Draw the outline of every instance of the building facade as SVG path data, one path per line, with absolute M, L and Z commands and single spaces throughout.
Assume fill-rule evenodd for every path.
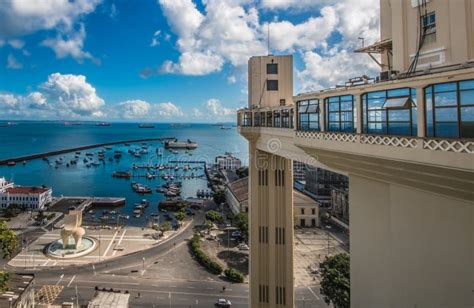
M 34 288 L 34 274 L 15 274 L 11 273 L 6 285 L 7 291 L 0 293 L 0 307 L 23 308 L 34 308 L 35 306 L 34 295 L 35 297 Z
M 320 227 L 320 218 L 319 214 L 320 204 L 308 196 L 294 189 L 294 206 L 295 226 L 300 227 Z
M 241 168 L 241 160 L 238 158 L 230 154 L 225 154 L 227 155 L 222 155 L 218 156 L 215 158 L 215 162 L 219 169 L 220 170 L 236 170 L 240 168 Z
M 226 202 L 234 215 L 243 212 L 248 213 L 249 209 L 248 204 L 248 190 L 249 180 L 247 176 L 243 178 L 239 179 L 227 184 L 225 190 L 224 189 L 225 194 Z
M 381 0 L 381 41 L 357 51 L 382 54 L 381 75 L 375 79 L 365 77 L 349 80 L 344 86 L 293 96 L 290 102 L 287 94 L 293 90 L 288 82 L 293 74 L 290 56 L 268 56 L 254 57 L 249 60 L 249 106 L 238 112 L 239 132 L 249 141 L 250 169 L 250 294 L 252 307 L 294 306 L 292 241 L 293 221 L 285 219 L 293 214 L 292 186 L 288 183 L 293 159 L 348 176 L 349 184 L 351 255 L 351 307 L 471 307 L 473 303 L 472 291 L 474 284 L 474 196 L 473 188 L 474 168 L 474 113 L 473 0 L 446 1 L 442 0 L 403 0 L 395 1 Z M 430 56 L 438 46 L 443 46 L 443 55 Z M 427 38 L 435 32 L 437 37 Z
M 0 192 L 0 209 L 5 209 L 12 205 L 17 205 L 32 210 L 41 210 L 48 204 L 52 201 L 52 189 L 43 187 L 23 186 L 12 187 L 7 188 Z

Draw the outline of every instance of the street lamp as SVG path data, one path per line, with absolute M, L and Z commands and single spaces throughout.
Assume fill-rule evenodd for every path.
M 142 260 L 142 270 L 144 274 L 145 268 L 145 257 L 143 257 Z

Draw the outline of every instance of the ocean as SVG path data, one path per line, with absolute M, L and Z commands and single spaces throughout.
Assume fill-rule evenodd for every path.
M 135 203 L 143 199 L 149 200 L 151 204 L 141 218 L 130 218 L 130 224 L 138 225 L 144 221 L 149 214 L 157 212 L 157 204 L 164 196 L 156 192 L 155 188 L 166 182 L 159 177 L 150 180 L 143 177 L 135 177 L 129 180 L 112 178 L 113 171 L 133 171 L 135 176 L 142 176 L 146 174 L 146 169 L 133 169 L 133 164 L 166 163 L 175 160 L 202 160 L 213 163 L 215 156 L 229 152 L 242 159 L 244 165 L 248 162 L 248 142 L 239 135 L 236 128 L 225 129 L 209 124 L 156 124 L 155 128 L 139 128 L 137 123 L 113 123 L 109 126 L 97 126 L 93 123 L 83 123 L 79 125 L 67 125 L 57 122 L 18 122 L 14 125 L 0 128 L 0 160 L 14 157 L 94 144 L 135 139 L 173 137 L 184 141 L 189 139 L 198 143 L 198 148 L 189 152 L 181 151 L 176 154 L 166 150 L 161 142 L 147 142 L 149 153 L 138 158 L 128 153 L 129 148 L 138 148 L 143 144 L 116 145 L 110 150 L 106 150 L 105 161 L 98 166 L 88 167 L 83 162 L 86 152 L 96 153 L 103 147 L 82 151 L 78 164 L 67 167 L 65 162 L 57 168 L 40 159 L 28 161 L 25 165 L 18 163 L 15 167 L 0 166 L 0 176 L 13 181 L 18 185 L 45 185 L 53 188 L 53 196 L 81 196 L 126 197 L 126 205 L 118 212 L 131 215 Z M 208 189 L 206 178 L 178 179 L 183 183 L 182 198 L 195 197 L 198 189 Z M 130 182 L 142 183 L 152 188 L 153 194 L 139 195 L 132 191 Z M 66 163 L 74 158 L 75 152 L 49 157 L 52 162 L 61 156 Z M 123 152 L 121 160 L 108 161 L 116 149 Z M 193 171 L 197 177 L 203 174 L 203 169 Z M 184 175 L 184 171 L 180 169 L 175 175 Z M 156 153 L 157 148 L 164 154 L 160 157 Z

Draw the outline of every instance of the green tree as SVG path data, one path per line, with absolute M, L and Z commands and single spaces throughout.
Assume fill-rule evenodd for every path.
M 220 213 L 216 211 L 212 210 L 211 210 L 207 212 L 206 213 L 206 219 L 212 222 L 216 223 L 221 221 L 222 219 L 222 217 Z
M 224 191 L 220 190 L 213 192 L 213 198 L 214 202 L 218 205 L 225 202 L 225 195 Z
M 239 178 L 243 178 L 248 176 L 248 167 L 242 167 L 238 169 L 237 168 L 236 173 L 239 177 Z
M 328 304 L 332 303 L 337 308 L 343 308 L 350 307 L 350 259 L 349 255 L 345 253 L 341 253 L 333 256 L 327 257 L 320 265 L 322 279 L 321 282 L 321 292 L 323 295 L 324 301 Z
M 16 235 L 13 231 L 10 230 L 4 221 L 0 221 L 0 248 L 2 252 L 4 260 L 5 259 L 10 258 L 15 250 L 17 246 L 17 242 Z
M 159 226 L 159 230 L 162 232 L 170 231 L 172 227 L 171 223 L 168 221 L 165 222 Z
M 9 278 L 9 274 L 8 272 L 0 271 L 0 291 L 3 292 L 7 290 L 6 284 L 7 284 Z
M 239 213 L 233 217 L 233 222 L 240 230 L 243 236 L 247 239 L 248 239 L 249 225 L 248 214 L 246 213 Z
M 181 222 L 186 217 L 186 213 L 184 211 L 180 211 L 176 213 L 175 216 L 177 220 Z

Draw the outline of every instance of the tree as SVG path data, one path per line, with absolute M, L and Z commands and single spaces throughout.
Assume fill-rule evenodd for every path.
M 207 212 L 206 213 L 206 219 L 212 222 L 216 223 L 221 221 L 222 219 L 222 217 L 220 213 L 216 211 L 212 210 L 211 210 Z
M 248 176 L 248 167 L 242 167 L 238 169 L 237 168 L 236 173 L 239 177 L 239 178 L 243 178 Z
M 220 190 L 214 192 L 213 197 L 214 202 L 218 205 L 225 202 L 225 196 L 224 191 Z
M 180 211 L 176 213 L 175 216 L 177 220 L 181 222 L 186 217 L 186 213 L 184 211 Z
M 246 239 L 248 239 L 249 225 L 248 214 L 246 213 L 239 213 L 233 217 L 233 222 L 240 230 Z
M 333 256 L 327 257 L 320 265 L 322 279 L 321 282 L 321 292 L 323 295 L 324 301 L 328 304 L 332 303 L 336 308 L 343 308 L 350 307 L 350 260 L 349 255 L 345 253 L 341 253 Z
M 0 291 L 3 292 L 7 290 L 7 289 L 6 285 L 9 278 L 9 274 L 8 272 L 0 271 Z
M 162 232 L 170 231 L 172 227 L 170 222 L 168 221 L 165 222 L 159 226 L 159 230 Z
M 17 242 L 16 235 L 13 231 L 10 230 L 4 221 L 0 221 L 0 248 L 2 252 L 4 260 L 5 259 L 10 258 L 15 250 L 17 246 Z

